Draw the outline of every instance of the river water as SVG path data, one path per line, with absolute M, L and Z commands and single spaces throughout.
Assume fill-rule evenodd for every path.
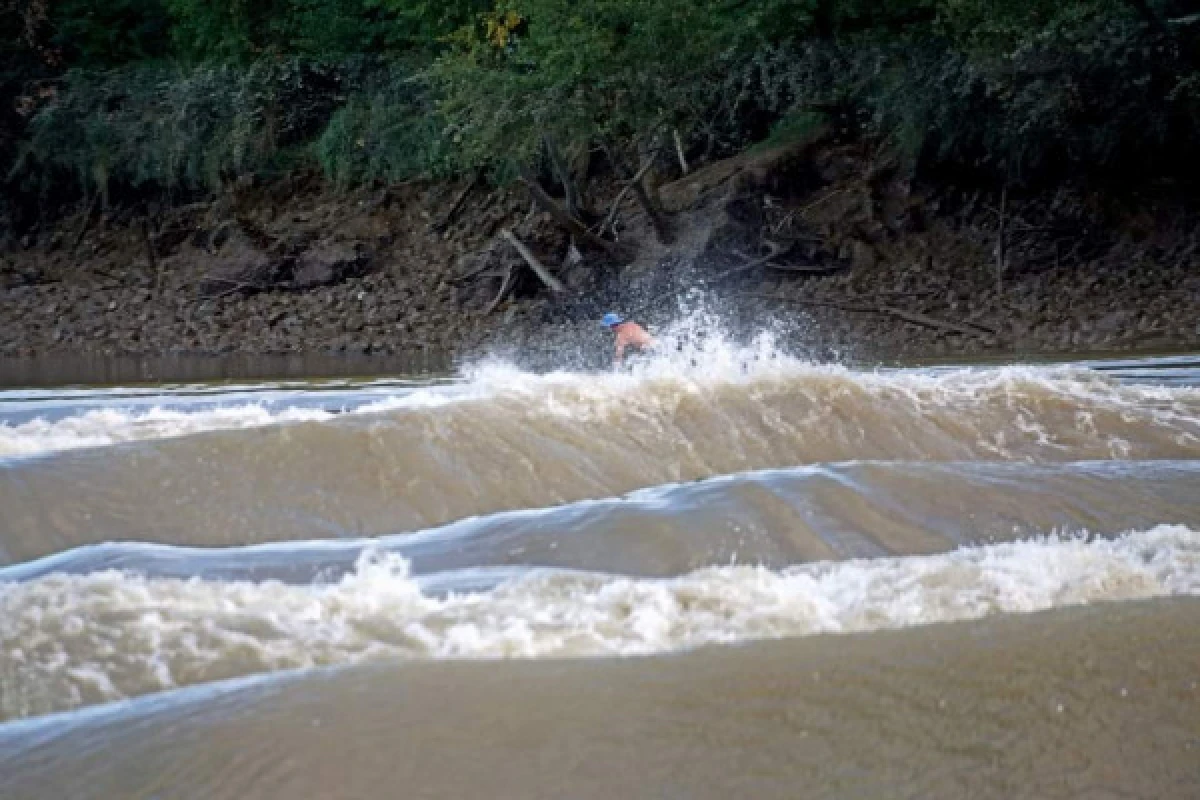
M 863 369 L 809 363 L 780 353 L 768 336 L 741 346 L 714 337 L 685 343 L 628 373 L 528 373 L 499 362 L 444 378 L 255 382 L 0 390 L 0 798 L 753 797 L 1200 798 L 1200 358 L 1185 356 L 1049 364 Z

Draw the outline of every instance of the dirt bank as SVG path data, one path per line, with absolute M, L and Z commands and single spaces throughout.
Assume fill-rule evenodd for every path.
M 900 169 L 871 162 L 866 146 L 823 139 L 752 152 L 682 176 L 662 175 L 646 185 L 663 210 L 663 231 L 657 232 L 631 192 L 624 192 L 615 215 L 608 212 L 623 187 L 617 179 L 596 180 L 577 214 L 616 245 L 573 239 L 551 215 L 531 202 L 526 186 L 494 189 L 482 183 L 410 184 L 340 193 L 306 177 L 240 189 L 209 203 L 137 213 L 92 209 L 28 237 L 0 263 L 0 357 L 27 357 L 66 353 L 388 353 L 429 351 L 465 355 L 487 350 L 523 352 L 532 361 L 561 361 L 566 346 L 587 360 L 602 359 L 607 342 L 595 319 L 611 307 L 662 325 L 678 314 L 678 297 L 699 288 L 734 330 L 750 330 L 776 319 L 809 352 L 861 357 L 1174 348 L 1200 345 L 1200 205 L 1165 189 L 1122 195 L 1067 186 L 1031 193 L 909 185 Z M 550 291 L 504 235 L 509 230 L 563 287 Z

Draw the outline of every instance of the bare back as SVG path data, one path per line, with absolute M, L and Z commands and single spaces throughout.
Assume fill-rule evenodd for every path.
M 641 326 L 632 322 L 623 322 L 614 328 L 616 336 L 615 347 L 615 362 L 620 363 L 624 358 L 626 351 L 631 348 L 639 351 L 643 351 L 653 348 L 655 344 L 654 338 Z

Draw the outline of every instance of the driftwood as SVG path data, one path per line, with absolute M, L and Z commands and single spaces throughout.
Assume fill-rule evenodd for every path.
M 208 281 L 230 285 L 234 291 L 245 289 L 249 289 L 257 291 L 267 291 L 268 287 L 262 284 L 207 274 L 194 283 L 198 285 Z
M 887 314 L 912 323 L 935 329 L 959 333 L 965 335 L 996 334 L 996 330 L 973 323 L 960 323 L 933 317 L 915 312 L 911 312 L 888 306 L 883 306 L 879 308 Z
M 644 212 L 650 220 L 657 239 L 662 244 L 670 244 L 673 238 L 668 225 L 659 210 L 652 202 L 641 181 L 633 181 L 632 189 L 634 196 Z
M 822 275 L 840 271 L 846 268 L 839 265 L 821 265 L 799 264 L 794 265 L 775 263 L 777 262 L 769 261 L 762 265 L 769 269 L 782 272 L 805 274 L 815 274 Z
M 912 312 L 886 305 L 865 305 L 827 300 L 807 298 L 790 298 L 768 293 L 740 292 L 742 296 L 773 300 L 796 305 L 831 308 L 854 313 L 871 313 L 892 316 L 923 327 L 970 336 L 995 335 L 995 331 L 982 325 L 945 320 L 916 312 Z
M 567 212 L 549 196 L 534 177 L 522 172 L 521 180 L 527 187 L 534 202 L 544 210 L 562 227 L 579 241 L 602 251 L 615 260 L 622 260 L 626 255 L 623 249 L 614 243 L 604 239 L 589 230 L 577 219 Z
M 552 168 L 564 191 L 564 202 L 567 213 L 578 219 L 580 210 L 578 193 L 568 172 L 554 139 L 548 134 L 543 134 L 542 139 Z
M 717 283 L 736 275 L 752 270 L 769 262 L 786 252 L 786 248 L 784 248 L 772 243 L 768 243 L 767 245 L 771 252 L 764 256 L 751 260 L 724 272 L 709 281 L 709 283 Z
M 673 140 L 679 164 L 681 169 L 682 175 L 687 176 L 689 173 L 689 166 L 686 160 L 682 143 L 678 130 L 673 128 L 672 131 Z
M 461 210 L 466 200 L 480 180 L 480 173 L 475 171 L 468 183 L 459 192 L 451 206 L 440 219 L 431 226 L 432 231 L 440 233 L 445 231 Z
M 446 280 L 453 285 L 462 284 L 469 280 L 483 275 L 493 269 L 493 265 L 483 258 L 482 263 L 474 269 L 461 276 L 449 276 Z
M 611 205 L 610 210 L 604 221 L 600 227 L 598 232 L 602 234 L 613 226 L 620 207 L 622 203 L 634 186 L 640 182 L 653 166 L 653 161 L 647 161 L 633 178 L 627 182 Z
M 148 219 L 144 218 L 140 222 L 139 229 L 143 245 L 145 249 L 149 266 L 155 277 L 155 285 L 156 289 L 161 290 L 163 281 L 163 275 L 159 265 L 152 239 L 150 235 Z
M 627 180 L 623 188 L 614 201 L 606 218 L 599 230 L 601 234 L 615 224 L 616 216 L 622 203 L 628 194 L 632 192 L 637 202 L 650 221 L 658 241 L 662 244 L 670 244 L 673 239 L 669 226 L 658 205 L 650 197 L 644 186 L 644 178 L 653 165 L 662 148 L 656 148 L 647 156 L 646 160 L 631 179 Z M 606 146 L 605 152 L 615 171 L 619 174 L 625 171 Z
M 497 294 L 484 312 L 485 316 L 493 313 L 513 289 L 515 285 L 515 279 L 516 271 L 511 264 L 510 264 Z
M 85 212 L 84 219 L 77 233 L 72 245 L 71 254 L 75 254 L 91 226 L 101 195 L 98 189 L 94 194 Z
M 766 261 L 757 258 L 752 266 L 756 266 L 760 263 L 765 267 L 776 271 L 809 274 L 827 274 L 840 271 L 846 268 L 838 265 L 781 264 L 774 261 L 768 256 Z M 735 250 L 733 254 L 744 259 L 750 258 L 746 254 Z M 779 251 L 781 255 L 791 249 L 792 244 L 786 247 L 780 247 Z M 769 246 L 773 244 L 768 242 Z
M 1000 213 L 996 251 L 996 260 L 995 273 L 997 292 L 1001 291 L 1006 270 L 1007 255 L 1006 250 L 1007 194 L 1007 185 L 1002 191 L 1000 207 Z
M 562 293 L 566 291 L 565 286 L 559 281 L 547 270 L 527 247 L 510 231 L 506 229 L 500 233 L 504 239 L 509 242 L 545 286 L 557 293 Z

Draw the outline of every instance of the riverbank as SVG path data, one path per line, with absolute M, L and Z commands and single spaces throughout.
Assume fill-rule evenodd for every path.
M 612 307 L 662 327 L 680 316 L 681 297 L 716 314 L 732 333 L 775 327 L 791 346 L 818 357 L 903 358 L 1013 353 L 1169 350 L 1200 345 L 1200 221 L 1194 203 L 1164 191 L 1123 195 L 1065 186 L 1029 194 L 993 194 L 951 186 L 909 186 L 897 170 L 882 177 L 857 146 L 821 140 L 749 153 L 652 187 L 668 228 L 662 237 L 636 202 L 625 196 L 610 215 L 621 186 L 604 180 L 588 202 L 593 217 L 612 219 L 621 254 L 577 250 L 548 213 L 532 206 L 522 186 L 492 188 L 481 184 L 414 183 L 339 194 L 312 177 L 242 188 L 211 202 L 135 215 L 125 212 L 82 214 L 24 240 L 0 265 L 0 358 L 29 358 L 58 355 L 429 354 L 447 361 L 492 352 L 522 354 L 528 362 L 602 361 L 608 342 L 595 319 Z M 508 245 L 509 230 L 564 284 L 562 293 L 549 290 Z

